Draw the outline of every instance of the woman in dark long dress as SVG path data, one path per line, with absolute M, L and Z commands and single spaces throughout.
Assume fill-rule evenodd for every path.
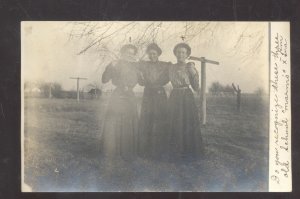
M 158 58 L 162 52 L 157 44 L 152 43 L 148 46 L 146 51 L 149 57 L 149 61 L 140 61 L 139 68 L 142 74 L 143 79 L 140 79 L 139 84 L 144 87 L 144 92 L 141 107 L 141 113 L 139 123 L 139 150 L 140 156 L 147 158 L 156 159 L 160 159 L 166 151 L 166 147 L 167 129 L 168 127 L 166 117 L 167 119 L 167 96 L 163 86 L 169 82 L 168 73 L 168 67 L 171 63 L 159 61 Z
M 111 63 L 107 66 L 102 76 L 102 82 L 106 83 L 111 80 L 116 87 L 111 96 L 109 102 L 104 119 L 103 125 L 102 144 L 102 149 L 105 156 L 109 158 L 121 157 L 125 159 L 130 159 L 136 156 L 137 150 L 138 117 L 137 110 L 137 104 L 133 89 L 138 82 L 138 74 L 137 65 L 132 58 L 137 52 L 137 48 L 134 46 L 129 44 L 121 47 L 121 59 Z
M 181 159 L 192 159 L 200 157 L 203 153 L 202 136 L 201 138 L 200 124 L 197 106 L 196 107 L 194 96 L 191 88 L 195 91 L 199 89 L 199 74 L 195 67 L 194 63 L 190 62 L 187 63 L 186 60 L 191 53 L 191 48 L 185 43 L 180 43 L 175 46 L 173 51 L 177 59 L 177 63 L 172 65 L 169 70 L 169 76 L 173 89 L 171 92 L 169 99 L 169 111 L 170 127 L 169 142 L 170 146 L 169 151 L 170 158 Z

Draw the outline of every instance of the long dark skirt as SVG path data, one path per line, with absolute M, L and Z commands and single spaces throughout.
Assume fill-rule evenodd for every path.
M 132 90 L 127 91 L 119 88 L 116 88 L 112 95 L 110 99 L 104 119 L 102 131 L 102 150 L 104 155 L 108 158 L 112 158 L 121 157 L 125 159 L 130 159 L 136 157 L 137 153 L 137 145 L 138 123 L 138 118 L 136 98 Z
M 188 88 L 184 88 L 180 89 L 173 89 L 170 95 L 169 102 L 168 110 L 170 122 L 170 129 L 168 141 L 169 141 L 169 155 L 170 159 L 192 159 L 201 157 L 203 153 L 203 148 L 198 111 L 192 91 Z
M 167 96 L 163 87 L 153 88 L 145 87 L 142 102 L 141 109 L 141 113 L 139 123 L 139 153 L 141 157 L 155 159 L 161 159 L 166 153 L 167 147 L 166 149 L 168 127 L 167 112 Z

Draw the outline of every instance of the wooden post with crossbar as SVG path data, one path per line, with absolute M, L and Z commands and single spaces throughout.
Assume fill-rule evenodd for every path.
M 79 81 L 81 80 L 85 80 L 88 78 L 76 77 L 70 77 L 70 79 L 76 79 L 77 81 L 77 102 L 79 102 L 79 97 L 80 99 L 79 94 Z
M 189 58 L 190 60 L 199 61 L 201 62 L 201 91 L 200 95 L 201 111 L 201 119 L 202 125 L 205 125 L 206 123 L 206 63 L 215 64 L 215 65 L 219 65 L 219 62 L 211 60 L 206 59 L 205 57 L 196 57 L 190 56 Z

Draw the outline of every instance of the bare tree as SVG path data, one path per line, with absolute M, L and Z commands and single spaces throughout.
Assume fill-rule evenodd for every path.
M 71 22 L 71 30 L 69 34 L 69 39 L 82 39 L 87 41 L 87 45 L 77 53 L 81 54 L 93 47 L 100 47 L 100 49 L 110 43 L 115 36 L 121 37 L 119 44 L 128 43 L 130 36 L 134 34 L 136 36 L 130 41 L 139 47 L 141 47 L 151 42 L 156 42 L 160 43 L 170 39 L 179 38 L 184 35 L 186 42 L 191 42 L 205 36 L 207 43 L 211 44 L 215 41 L 217 36 L 224 35 L 224 32 L 231 33 L 236 30 L 231 30 L 230 23 L 213 22 L 186 22 L 182 23 L 182 27 L 178 28 L 178 24 L 167 22 L 150 22 L 146 23 L 136 22 L 127 22 L 120 25 L 119 22 L 104 22 L 100 23 L 94 22 Z M 253 53 L 259 50 L 261 46 L 263 37 L 263 32 L 259 30 L 254 32 L 250 31 L 248 26 L 246 23 L 243 29 L 233 33 L 238 35 L 235 43 L 230 50 L 233 55 L 239 51 L 241 47 L 245 44 L 246 40 L 250 38 L 254 40 L 248 51 Z M 165 38 L 158 37 L 159 34 L 172 30 L 172 34 Z
M 252 62 L 259 55 L 264 39 L 264 30 L 258 28 L 254 29 L 249 27 L 249 23 L 244 23 L 236 30 L 231 27 L 234 27 L 236 22 L 186 22 L 178 23 L 154 21 L 155 22 L 138 22 L 130 21 L 128 22 L 71 22 L 67 25 L 70 27 L 69 40 L 79 40 L 86 44 L 83 48 L 78 50 L 78 55 L 83 54 L 90 50 L 95 50 L 99 55 L 101 66 L 119 57 L 118 53 L 120 48 L 123 44 L 130 43 L 136 45 L 140 52 L 144 52 L 145 47 L 150 43 L 155 42 L 161 45 L 171 40 L 176 40 L 180 41 L 180 38 L 183 38 L 184 42 L 193 43 L 195 48 L 202 47 L 218 47 L 228 40 L 230 40 L 230 46 L 228 46 L 221 52 L 228 57 L 239 57 L 241 62 L 235 64 L 246 64 Z M 145 54 L 139 54 L 140 59 L 144 58 Z M 233 35 L 228 38 L 225 37 L 228 35 Z
M 255 94 L 260 97 L 266 94 L 264 89 L 260 87 L 258 88 L 254 91 L 254 95 Z
M 220 92 L 222 91 L 222 87 L 224 87 L 218 82 L 213 82 L 210 87 L 209 90 L 209 91 L 212 95 L 216 95 Z
M 232 85 L 232 86 L 235 92 L 236 92 L 237 100 L 237 109 L 240 113 L 241 107 L 241 88 L 240 90 L 239 85 L 235 86 L 233 82 Z
M 39 81 L 38 86 L 41 91 L 43 96 L 46 97 L 51 98 L 53 97 L 58 98 L 62 97 L 62 88 L 61 84 L 60 84 L 56 82 L 53 83 L 49 82 L 40 82 Z

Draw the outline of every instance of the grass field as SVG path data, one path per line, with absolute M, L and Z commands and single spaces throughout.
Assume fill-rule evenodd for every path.
M 267 191 L 268 187 L 268 107 L 266 101 L 254 95 L 243 95 L 242 100 L 242 109 L 239 114 L 235 109 L 235 97 L 207 97 L 207 125 L 202 127 L 202 133 L 207 153 L 205 157 L 197 162 L 182 162 L 174 163 L 150 161 L 139 158 L 130 163 L 120 160 L 113 162 L 107 162 L 103 160 L 99 152 L 99 147 L 101 131 L 101 122 L 109 97 L 103 97 L 99 100 L 84 100 L 79 103 L 71 99 L 49 99 L 29 98 L 25 99 L 25 141 L 24 146 L 25 158 L 24 162 L 25 174 L 25 182 L 35 191 L 44 192 L 53 191 L 57 192 L 62 191 L 180 191 Z

